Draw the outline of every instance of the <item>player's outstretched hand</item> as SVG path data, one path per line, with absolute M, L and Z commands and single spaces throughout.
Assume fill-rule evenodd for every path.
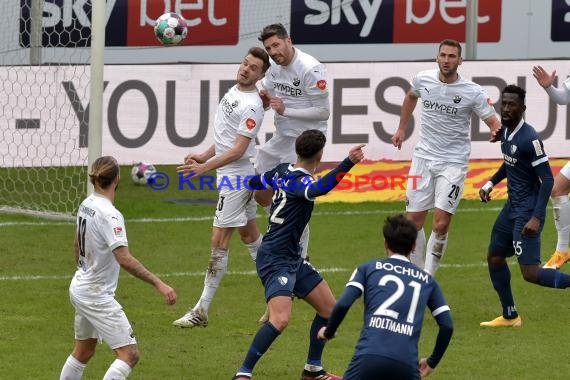
M 556 76 L 556 71 L 554 71 L 550 74 L 547 73 L 546 70 L 539 65 L 535 66 L 533 66 L 533 75 L 541 87 L 546 88 L 550 87 L 553 83 Z
M 427 360 L 424 358 L 422 358 L 419 363 L 419 369 L 421 377 L 422 378 L 429 376 L 433 371 L 433 367 L 432 369 L 427 363 Z
M 331 339 L 326 338 L 324 334 L 325 330 L 326 330 L 326 326 L 322 326 L 324 327 L 321 327 L 317 334 L 317 339 L 327 341 Z M 336 334 L 335 335 L 336 337 Z M 334 339 L 334 336 L 333 337 Z
M 184 164 L 177 167 L 177 172 L 186 175 L 193 173 L 197 176 L 204 174 L 204 167 L 205 165 L 192 160 L 188 160 Z
M 349 152 L 349 159 L 355 164 L 359 162 L 364 158 L 364 154 L 362 150 L 362 148 L 367 144 L 361 144 L 354 146 Z
M 391 140 L 394 146 L 398 148 L 398 150 L 400 150 L 405 136 L 405 131 L 398 129 L 394 135 L 392 136 Z
M 177 296 L 173 288 L 172 288 L 163 282 L 161 281 L 155 286 L 158 290 L 163 296 L 166 302 L 166 304 L 171 305 L 175 304 L 177 299 Z
M 499 141 L 500 141 L 500 139 L 502 128 L 499 128 L 491 131 L 491 136 L 489 140 L 489 142 L 493 143 Z
M 481 201 L 486 203 L 490 201 L 491 199 L 490 194 L 493 188 L 493 185 L 491 181 L 489 181 L 479 190 L 479 194 Z

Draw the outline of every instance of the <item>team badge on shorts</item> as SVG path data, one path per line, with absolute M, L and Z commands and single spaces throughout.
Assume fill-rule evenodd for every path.
M 280 276 L 279 278 L 278 276 L 278 282 L 281 284 L 279 285 L 285 286 L 288 282 L 288 278 L 285 276 Z

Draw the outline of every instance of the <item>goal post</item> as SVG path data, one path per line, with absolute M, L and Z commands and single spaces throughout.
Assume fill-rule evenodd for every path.
M 103 55 L 105 42 L 105 1 L 89 0 L 83 6 L 91 12 L 90 26 L 64 19 L 63 2 L 39 0 L 0 1 L 0 19 L 5 30 L 0 39 L 0 211 L 71 217 L 88 190 L 88 164 L 101 154 L 103 71 Z

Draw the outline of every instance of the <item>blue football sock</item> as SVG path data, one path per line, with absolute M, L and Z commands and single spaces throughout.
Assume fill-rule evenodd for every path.
M 570 287 L 570 275 L 559 271 L 555 269 L 551 269 L 539 268 L 538 273 L 538 284 L 545 287 L 556 288 L 564 289 Z
M 327 324 L 328 320 L 316 314 L 310 329 L 310 338 L 309 349 L 307 359 L 307 364 L 318 366 L 322 366 L 322 355 L 326 341 L 317 339 L 317 335 L 319 330 Z
M 254 338 L 244 361 L 238 372 L 248 373 L 252 373 L 252 371 L 257 362 L 281 333 L 269 322 L 266 322 L 258 331 Z
M 490 278 L 494 288 L 498 294 L 503 310 L 503 317 L 509 319 L 516 318 L 518 315 L 515 305 L 510 284 L 511 274 L 507 263 L 505 263 L 499 267 L 489 267 Z

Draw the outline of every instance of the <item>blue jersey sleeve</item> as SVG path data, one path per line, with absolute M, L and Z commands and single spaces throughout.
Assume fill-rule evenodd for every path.
M 339 326 L 342 322 L 353 303 L 361 296 L 362 292 L 359 288 L 352 286 L 347 286 L 345 290 L 341 296 L 336 303 L 330 316 L 325 330 L 323 335 L 328 339 L 332 339 L 334 336 Z
M 345 158 L 336 168 L 332 170 L 323 177 L 318 179 L 312 183 L 308 185 L 306 194 L 308 199 L 313 199 L 319 196 L 325 195 L 333 189 L 342 179 L 351 168 L 355 165 L 349 158 Z
M 493 184 L 493 186 L 497 185 L 499 183 L 504 179 L 506 178 L 506 170 L 505 163 L 503 162 L 500 167 L 497 171 L 491 178 L 490 180 Z
M 541 183 L 539 192 L 534 209 L 533 215 L 541 220 L 544 220 L 548 203 L 549 198 L 553 187 L 554 181 L 551 169 L 548 161 L 545 161 L 534 167 L 535 173 L 540 179 Z
M 439 329 L 434 348 L 431 355 L 427 360 L 428 365 L 432 368 L 436 367 L 442 358 L 450 342 L 453 332 L 453 324 L 450 309 L 445 300 L 441 289 L 436 282 L 428 301 L 428 306 L 431 311 L 433 316 L 438 324 Z

